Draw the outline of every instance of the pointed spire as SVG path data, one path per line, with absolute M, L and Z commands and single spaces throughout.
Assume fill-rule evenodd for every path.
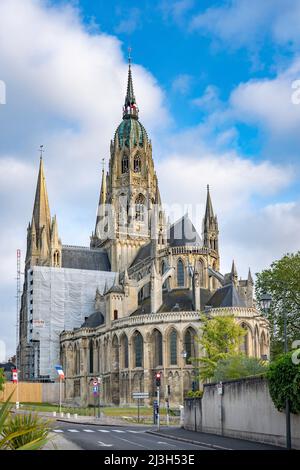
M 233 259 L 232 266 L 230 276 L 232 283 L 236 286 L 237 286 L 238 280 L 238 276 L 237 271 L 234 260 Z
M 214 214 L 211 199 L 210 194 L 209 185 L 207 185 L 207 198 L 206 202 L 205 219 L 205 224 L 208 224 L 208 226 L 213 218 L 214 220 Z
M 44 150 L 42 144 L 40 147 L 41 156 L 40 154 L 40 162 L 39 171 L 36 190 L 34 206 L 33 211 L 33 218 L 35 225 L 36 230 L 40 230 L 44 226 L 48 232 L 50 228 L 51 220 L 50 211 L 45 178 L 42 154 Z
M 248 279 L 248 284 L 253 284 L 251 285 L 255 284 L 253 282 L 253 280 L 252 276 L 251 271 L 249 266 L 248 276 L 247 281 Z
M 100 233 L 99 235 L 98 234 L 99 228 L 101 229 L 102 227 L 98 227 L 99 222 L 104 218 L 105 214 L 106 194 L 106 185 L 105 164 L 105 160 L 103 157 L 102 162 L 102 177 L 99 201 L 96 220 L 95 229 L 95 237 L 99 236 L 100 235 L 100 238 L 102 238 Z
M 131 66 L 131 56 L 130 54 L 131 50 L 129 50 L 128 63 L 128 72 L 127 89 L 124 106 L 123 111 L 123 119 L 127 119 L 131 118 L 138 119 L 138 109 L 134 93 Z
M 159 189 L 158 184 L 157 182 L 156 188 L 155 201 L 155 205 L 160 206 L 162 205 L 161 200 L 160 192 Z
M 130 284 L 129 283 L 129 277 L 127 269 L 127 267 L 124 274 L 124 285 Z

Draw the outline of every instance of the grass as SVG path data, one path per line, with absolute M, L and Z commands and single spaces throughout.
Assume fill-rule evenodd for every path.
M 133 421 L 131 422 L 136 422 L 138 411 L 138 407 L 101 407 L 101 411 L 105 416 L 116 417 L 127 417 Z M 48 412 L 59 411 L 58 405 L 47 403 L 21 403 L 21 409 L 39 412 Z M 73 414 L 76 413 L 81 416 L 94 416 L 95 411 L 93 407 L 84 408 L 80 407 L 68 407 L 62 406 L 61 410 L 65 413 L 69 413 Z M 152 422 L 153 408 L 149 407 L 141 406 L 140 411 L 141 422 L 147 422 L 149 417 L 149 422 Z M 160 413 L 161 417 L 166 417 L 166 409 L 164 406 L 160 408 Z M 171 408 L 170 412 L 170 416 L 174 415 Z M 98 407 L 96 407 L 96 414 L 98 410 Z

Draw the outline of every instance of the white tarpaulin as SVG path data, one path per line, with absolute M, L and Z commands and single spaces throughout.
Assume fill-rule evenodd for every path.
M 59 363 L 59 336 L 62 331 L 80 327 L 86 317 L 94 312 L 96 289 L 103 293 L 106 283 L 109 289 L 114 283 L 116 273 L 104 271 L 81 270 L 64 268 L 58 268 L 35 266 L 28 273 L 29 279 L 34 282 L 28 284 L 28 311 L 33 310 L 28 319 L 33 321 L 28 325 L 28 337 L 40 341 L 39 367 L 40 375 L 56 378 L 55 365 Z

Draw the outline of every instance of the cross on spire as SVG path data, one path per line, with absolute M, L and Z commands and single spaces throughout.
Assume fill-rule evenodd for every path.
M 129 47 L 128 50 L 128 74 L 127 89 L 124 106 L 123 109 L 123 119 L 129 119 L 131 118 L 138 119 L 138 109 L 134 93 L 133 84 L 131 65 L 131 47 Z
M 44 147 L 44 145 L 40 145 L 39 151 L 40 153 L 40 159 L 44 158 L 43 157 L 43 153 L 45 152 Z

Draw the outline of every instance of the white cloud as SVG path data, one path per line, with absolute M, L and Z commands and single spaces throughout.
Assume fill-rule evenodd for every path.
M 225 41 L 226 46 L 235 49 L 245 45 L 255 49 L 267 35 L 275 42 L 281 44 L 299 44 L 300 36 L 299 28 L 300 14 L 300 6 L 299 2 L 292 0 L 275 0 L 269 1 L 253 0 L 250 2 L 247 0 L 230 0 L 222 2 L 221 6 L 207 8 L 204 12 L 196 15 L 192 19 L 190 25 L 191 30 L 196 30 L 203 34 L 212 34 L 221 41 L 223 46 Z
M 181 94 L 186 94 L 189 92 L 192 80 L 192 76 L 191 76 L 187 74 L 180 74 L 173 80 L 172 85 L 172 90 Z
M 137 8 L 132 8 L 128 10 L 128 8 L 127 7 L 123 15 L 126 15 L 115 28 L 116 33 L 125 33 L 130 34 L 132 33 L 141 27 L 141 14 L 142 12 Z
M 219 98 L 219 91 L 217 87 L 213 85 L 208 85 L 205 90 L 202 96 L 199 97 L 192 100 L 192 104 L 201 108 L 204 110 L 211 111 L 221 105 L 221 102 Z

